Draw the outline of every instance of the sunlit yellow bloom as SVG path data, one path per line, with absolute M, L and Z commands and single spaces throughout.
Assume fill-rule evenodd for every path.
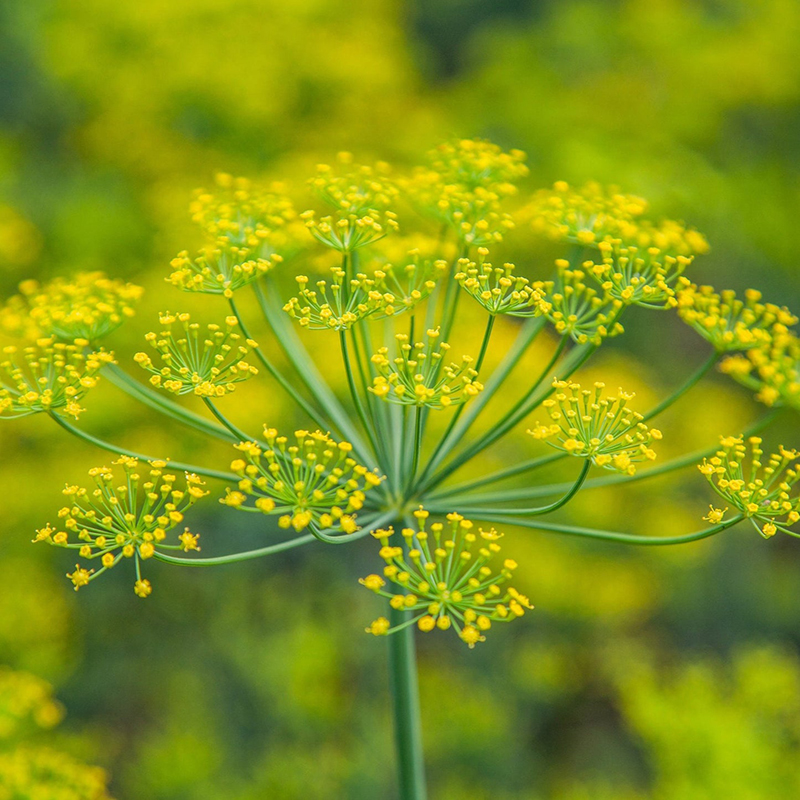
M 554 380 L 555 394 L 542 403 L 552 421 L 548 424 L 537 423 L 528 433 L 537 439 L 546 440 L 550 445 L 571 455 L 591 459 L 597 466 L 631 475 L 635 473 L 637 463 L 656 459 L 656 454 L 650 445 L 663 437 L 661 432 L 646 425 L 641 414 L 627 407 L 627 403 L 634 395 L 620 391 L 617 396 L 603 397 L 604 383 L 595 383 L 592 389 L 583 389 L 577 382 Z
M 501 267 L 495 267 L 485 259 L 489 252 L 484 248 L 478 248 L 478 261 L 473 261 L 463 257 L 457 263 L 457 271 L 454 277 L 461 287 L 492 315 L 504 314 L 519 317 L 528 317 L 540 314 L 539 302 L 541 298 L 540 293 L 532 287 L 527 279 L 513 274 L 514 264 L 506 263 Z
M 722 437 L 720 450 L 710 459 L 706 459 L 697 467 L 705 476 L 717 494 L 744 516 L 750 519 L 758 531 L 766 538 L 770 538 L 779 530 L 794 536 L 800 536 L 789 528 L 800 521 L 800 496 L 794 494 L 794 486 L 800 477 L 795 465 L 800 454 L 794 450 L 787 450 L 782 447 L 765 460 L 761 447 L 762 439 L 754 436 L 745 442 L 742 437 Z M 707 520 L 717 522 L 722 521 L 722 511 L 717 519 L 709 519 L 716 514 L 713 508 Z
M 0 364 L 0 417 L 11 418 L 42 412 L 60 412 L 77 418 L 84 409 L 79 404 L 80 399 L 97 384 L 99 371 L 105 366 L 114 362 L 113 354 L 102 351 L 83 353 L 88 342 L 79 340 L 74 344 L 65 344 L 50 338 L 38 340 L 37 344 L 19 349 L 13 346 L 3 348 L 4 359 Z
M 472 366 L 472 358 L 463 355 L 461 364 L 444 364 L 444 357 L 450 348 L 447 343 L 439 342 L 439 329 L 426 331 L 426 342 L 411 343 L 407 334 L 396 334 L 398 356 L 392 356 L 388 347 L 381 347 L 371 360 L 379 374 L 374 379 L 370 391 L 378 397 L 398 404 L 444 408 L 461 404 L 478 394 L 484 387 L 477 380 L 477 372 Z
M 149 332 L 145 338 L 158 354 L 164 366 L 157 366 L 145 352 L 136 353 L 135 361 L 153 375 L 150 379 L 151 384 L 177 394 L 193 393 L 203 397 L 218 397 L 233 391 L 236 383 L 243 381 L 257 374 L 257 369 L 244 359 L 250 352 L 237 330 L 238 322 L 235 316 L 226 317 L 224 325 L 210 324 L 204 328 L 198 323 L 192 322 L 189 313 L 172 314 L 165 311 L 158 320 L 166 327 L 158 334 Z M 257 347 L 257 343 L 247 340 L 250 348 Z
M 355 515 L 363 506 L 366 492 L 380 484 L 382 478 L 351 458 L 352 446 L 346 442 L 336 442 L 323 432 L 295 431 L 292 444 L 286 436 L 278 436 L 277 431 L 264 427 L 267 449 L 253 442 L 245 442 L 235 445 L 242 455 L 231 463 L 231 469 L 241 477 L 237 491 L 228 490 L 220 502 L 233 508 L 280 515 L 279 525 L 299 531 L 310 527 L 316 530 L 336 529 L 350 534 L 358 529 Z M 249 497 L 256 498 L 254 506 L 245 505 Z
M 143 597 L 150 593 L 150 584 L 138 575 L 140 561 L 152 557 L 162 546 L 173 549 L 167 542 L 167 533 L 182 522 L 186 510 L 208 494 L 202 481 L 195 475 L 186 473 L 183 487 L 178 489 L 176 474 L 165 472 L 166 462 L 155 461 L 143 466 L 136 458 L 121 456 L 112 463 L 112 467 L 120 467 L 124 477 L 119 481 L 112 468 L 100 467 L 88 471 L 95 484 L 94 490 L 68 484 L 63 492 L 69 503 L 58 512 L 59 527 L 46 526 L 36 532 L 33 542 L 44 541 L 54 545 L 79 550 L 81 557 L 91 560 L 100 559 L 101 567 L 95 571 L 77 564 L 74 572 L 67 575 L 77 590 L 115 565 L 123 558 L 135 558 L 137 572 L 136 595 Z M 197 549 L 197 536 L 185 532 L 178 538 L 184 549 Z M 187 541 L 194 543 L 190 548 L 185 546 Z
M 144 291 L 141 287 L 106 277 L 103 272 L 82 272 L 69 279 L 58 277 L 41 286 L 35 281 L 26 281 L 19 285 L 20 294 L 10 298 L 0 312 L 0 325 L 9 333 L 27 338 L 54 337 L 64 341 L 84 340 L 93 343 L 111 333 L 132 315 Z
M 400 540 L 392 528 L 375 530 L 372 534 L 381 544 L 380 554 L 386 564 L 384 575 L 386 580 L 400 587 L 403 593 L 393 594 L 384 590 L 386 583 L 379 575 L 370 575 L 360 581 L 366 588 L 388 599 L 392 608 L 410 613 L 422 632 L 452 628 L 471 649 L 477 643 L 486 640 L 482 632 L 489 630 L 493 622 L 506 622 L 517 618 L 533 607 L 528 599 L 512 587 L 500 588 L 510 579 L 517 563 L 509 559 L 500 561 L 498 540 L 503 536 L 494 529 L 483 530 L 458 514 L 448 514 L 446 523 L 434 522 L 426 530 L 427 512 L 422 509 L 415 513 L 417 529 L 409 527 L 402 530 Z M 366 631 L 377 635 L 392 634 L 388 620 L 380 617 Z

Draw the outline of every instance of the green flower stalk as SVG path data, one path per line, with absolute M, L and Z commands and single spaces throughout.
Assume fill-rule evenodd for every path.
M 128 558 L 136 564 L 135 593 L 144 598 L 152 589 L 139 565 L 151 557 L 170 564 L 203 567 L 264 557 L 305 545 L 343 545 L 376 539 L 374 571 L 360 581 L 375 594 L 375 618 L 367 630 L 388 640 L 402 799 L 425 798 L 414 647 L 415 631 L 448 635 L 468 646 L 492 647 L 489 632 L 502 622 L 529 619 L 528 587 L 515 577 L 516 561 L 500 552 L 500 540 L 510 527 L 639 546 L 684 544 L 720 535 L 748 519 L 763 536 L 798 535 L 797 452 L 783 447 L 765 459 L 758 438 L 724 437 L 720 451 L 708 450 L 700 468 L 725 506 L 706 513 L 707 527 L 685 533 L 628 532 L 579 527 L 567 515 L 573 498 L 594 486 L 622 485 L 693 465 L 697 454 L 657 463 L 660 430 L 650 422 L 686 395 L 717 364 L 769 406 L 800 408 L 800 351 L 796 316 L 750 289 L 743 297 L 692 283 L 693 261 L 709 248 L 702 234 L 678 221 L 649 219 L 644 199 L 590 182 L 578 190 L 562 182 L 532 194 L 519 183 L 527 176 L 524 155 L 477 139 L 440 145 L 420 167 L 395 175 L 387 164 L 359 165 L 342 153 L 334 166 L 320 165 L 309 183 L 310 201 L 299 214 L 281 184 L 259 185 L 221 173 L 213 190 L 196 192 L 189 210 L 202 238 L 176 257 L 166 281 L 179 290 L 206 296 L 222 323 L 201 326 L 187 314 L 162 313 L 162 331 L 146 335 L 152 351 L 134 357 L 150 378 L 142 382 L 116 366 L 94 343 L 129 317 L 141 290 L 94 273 L 40 287 L 26 282 L 0 313 L 0 327 L 24 341 L 7 349 L 0 370 L 0 419 L 41 412 L 84 442 L 117 454 L 122 479 L 105 467 L 93 471 L 94 491 L 69 486 L 59 525 L 40 528 L 35 539 L 74 550 L 87 561 L 67 574 L 78 589 Z M 638 409 L 629 391 L 607 394 L 602 381 L 583 388 L 576 374 L 610 337 L 622 337 L 627 313 L 651 313 L 655 325 L 673 312 L 710 345 L 706 359 L 652 409 Z M 187 464 L 125 450 L 69 422 L 102 372 L 119 389 L 176 423 L 236 448 L 231 466 Z M 268 541 L 252 550 L 211 557 L 197 555 L 197 534 L 176 531 L 187 511 L 209 493 L 231 512 L 249 512 Z M 563 249 L 554 264 L 508 264 L 497 258 L 499 247 L 522 224 Z M 243 430 L 214 404 L 220 396 L 235 414 L 243 380 L 267 382 L 261 439 Z M 511 435 L 530 453 L 498 470 L 485 467 L 484 453 Z M 548 467 L 563 459 L 578 459 L 581 467 L 568 483 L 548 483 Z M 297 419 L 273 420 L 273 392 L 284 392 Z M 518 378 L 513 370 L 538 342 L 541 362 Z M 514 344 L 497 343 L 497 325 L 516 331 Z M 774 413 L 745 434 L 752 437 L 775 417 Z M 265 352 L 249 333 L 276 346 Z M 475 474 L 467 481 L 457 476 L 469 464 Z M 342 381 L 331 386 L 324 376 L 338 373 Z

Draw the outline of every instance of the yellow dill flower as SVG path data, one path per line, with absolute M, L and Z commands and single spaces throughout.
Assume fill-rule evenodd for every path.
M 457 263 L 458 271 L 454 277 L 461 287 L 492 315 L 504 314 L 519 317 L 528 317 L 540 314 L 539 303 L 541 299 L 540 293 L 532 287 L 527 279 L 513 274 L 514 264 L 506 263 L 501 267 L 495 267 L 485 259 L 488 254 L 487 248 L 478 248 L 478 261 L 473 261 L 466 258 L 459 259 Z
M 25 745 L 0 753 L 0 796 L 11 798 L 58 798 L 62 800 L 112 800 L 107 791 L 107 775 L 101 768 L 87 765 L 78 761 L 68 754 L 50 748 Z
M 0 325 L 8 333 L 28 338 L 54 337 L 65 341 L 84 340 L 94 342 L 113 332 L 128 318 L 134 315 L 134 310 L 144 291 L 141 287 L 106 277 L 101 271 L 79 273 L 70 279 L 58 277 L 41 286 L 35 281 L 26 281 L 19 285 L 20 294 L 9 299 L 0 313 Z
M 242 336 L 236 332 L 239 323 L 234 315 L 226 317 L 224 326 L 209 323 L 205 328 L 192 320 L 188 313 L 173 314 L 166 312 L 159 316 L 160 323 L 166 327 L 159 333 L 148 333 L 145 338 L 158 353 L 164 366 L 158 368 L 146 353 L 138 352 L 133 359 L 143 368 L 151 373 L 150 384 L 177 394 L 193 393 L 202 397 L 218 397 L 233 391 L 236 383 L 243 381 L 257 374 L 257 369 L 244 359 L 250 351 L 242 342 Z M 258 346 L 251 340 L 245 340 L 250 349 Z
M 114 362 L 113 354 L 103 351 L 84 353 L 83 348 L 89 343 L 85 340 L 77 340 L 75 344 L 58 343 L 52 337 L 39 340 L 36 344 L 19 349 L 14 346 L 3 347 L 4 360 L 0 362 L 0 417 L 11 418 L 26 416 L 35 413 L 57 411 L 77 418 L 83 410 L 78 401 L 97 384 L 99 371 L 105 366 Z
M 599 242 L 598 247 L 602 256 L 602 263 L 585 262 L 583 266 L 586 273 L 597 280 L 604 292 L 609 296 L 627 305 L 636 305 L 652 308 L 669 308 L 677 305 L 675 285 L 693 257 L 669 255 L 655 246 L 641 248 L 631 245 L 625 246 L 618 240 Z
M 230 299 L 235 291 L 254 282 L 271 270 L 282 261 L 282 256 L 274 253 L 263 256 L 254 248 L 233 243 L 225 237 L 217 237 L 214 243 L 205 245 L 194 259 L 184 250 L 170 262 L 173 270 L 166 280 L 174 286 L 183 290 L 211 294 L 219 294 Z
M 620 391 L 618 396 L 603 397 L 604 383 L 595 383 L 593 389 L 583 389 L 577 382 L 555 380 L 553 384 L 557 392 L 542 403 L 552 421 L 548 424 L 537 423 L 528 433 L 537 439 L 546 440 L 550 445 L 571 455 L 591 459 L 597 466 L 631 475 L 635 473 L 636 463 L 656 459 L 656 454 L 651 447 L 653 441 L 662 439 L 661 432 L 644 424 L 642 415 L 627 407 L 627 403 L 634 395 Z
M 438 329 L 426 331 L 426 341 L 411 344 L 407 334 L 396 334 L 398 356 L 390 357 L 389 347 L 381 347 L 371 360 L 379 374 L 375 377 L 369 390 L 378 397 L 402 405 L 426 406 L 437 409 L 462 404 L 482 391 L 483 385 L 477 381 L 477 371 L 472 367 L 473 359 L 464 355 L 460 364 L 444 364 L 443 358 L 451 347 L 446 343 L 438 341 L 440 333 Z
M 29 673 L 14 670 L 3 665 L 0 669 L 0 740 L 10 738 L 21 728 L 33 725 L 38 728 L 49 729 L 60 723 L 64 715 L 64 708 L 54 699 L 52 687 L 49 683 Z
M 93 468 L 89 472 L 95 485 L 94 490 L 68 484 L 63 492 L 69 503 L 58 511 L 58 527 L 48 525 L 36 531 L 34 542 L 44 541 L 57 546 L 78 550 L 81 557 L 91 561 L 99 558 L 101 566 L 96 570 L 77 564 L 74 572 L 67 575 L 77 590 L 117 564 L 122 558 L 134 558 L 137 572 L 136 595 L 145 597 L 150 583 L 142 580 L 139 571 L 140 561 L 152 557 L 162 547 L 172 551 L 177 547 L 167 543 L 167 533 L 183 522 L 185 511 L 208 494 L 201 479 L 193 474 L 185 473 L 184 487 L 178 488 L 176 475 L 165 471 L 168 462 L 154 461 L 142 466 L 136 458 L 121 456 L 108 467 Z M 187 541 L 195 543 L 189 547 L 183 534 L 177 541 L 182 550 L 197 549 L 195 535 Z M 122 479 L 118 478 L 113 467 L 121 467 Z
M 792 496 L 794 486 L 800 477 L 794 465 L 800 455 L 797 451 L 781 448 L 765 460 L 760 437 L 751 437 L 746 441 L 741 437 L 721 437 L 721 448 L 711 459 L 704 459 L 698 468 L 705 476 L 717 494 L 744 516 L 750 520 L 763 537 L 769 538 L 779 531 L 795 536 L 800 536 L 789 528 L 800 520 L 800 496 Z M 714 522 L 723 520 L 721 515 Z
M 509 195 L 516 193 L 514 182 L 528 175 L 529 171 L 525 163 L 526 155 L 523 151 L 516 149 L 506 152 L 490 141 L 479 139 L 462 139 L 444 143 L 429 152 L 428 157 L 430 168 L 439 174 L 444 182 L 450 184 L 458 184 L 470 189 L 493 186 L 500 194 Z
M 784 333 L 787 326 L 794 325 L 798 320 L 787 308 L 761 302 L 761 293 L 755 290 L 747 290 L 743 299 L 737 298 L 735 292 L 727 289 L 717 294 L 711 286 L 696 286 L 683 277 L 680 282 L 682 287 L 678 293 L 678 312 L 683 320 L 721 352 L 747 349 L 768 344 L 774 333 Z
M 324 432 L 295 431 L 292 443 L 287 436 L 278 436 L 276 429 L 264 428 L 268 450 L 253 442 L 243 442 L 235 445 L 242 455 L 231 463 L 231 469 L 241 477 L 237 491 L 228 490 L 221 503 L 233 508 L 270 514 L 281 514 L 279 524 L 284 528 L 324 530 L 334 528 L 350 534 L 358 529 L 355 513 L 363 507 L 366 492 L 380 484 L 383 479 L 356 462 L 350 455 L 353 446 L 346 442 L 336 442 Z M 256 498 L 253 507 L 245 504 L 249 497 Z
M 569 262 L 560 258 L 556 261 L 557 273 L 555 281 L 536 281 L 532 286 L 540 313 L 552 322 L 559 334 L 568 335 L 576 342 L 599 345 L 603 339 L 619 335 L 624 329 L 616 319 L 623 305 L 620 300 L 600 293 L 585 282 L 586 275 L 582 270 L 569 268 Z
M 769 342 L 749 349 L 746 353 L 729 355 L 720 363 L 720 370 L 756 393 L 756 399 L 768 406 L 788 406 L 796 409 L 800 408 L 800 339 L 791 331 L 778 331 L 774 328 Z
M 435 522 L 426 530 L 428 513 L 421 508 L 415 514 L 417 529 L 405 528 L 400 532 L 405 545 L 389 543 L 397 540 L 393 528 L 375 530 L 372 534 L 381 544 L 380 556 L 386 563 L 382 577 L 374 574 L 359 580 L 366 588 L 388 599 L 394 609 L 408 612 L 423 632 L 453 628 L 459 636 L 470 648 L 486 639 L 484 633 L 496 622 L 507 622 L 524 615 L 525 611 L 533 608 L 528 599 L 512 587 L 501 588 L 511 579 L 517 563 L 510 559 L 501 560 L 499 540 L 503 536 L 493 528 L 485 532 L 457 513 L 447 515 L 447 523 Z M 386 635 L 394 632 L 385 618 L 378 618 L 366 631 L 375 635 Z M 392 594 L 384 589 L 387 581 L 402 588 L 403 593 Z
M 219 242 L 223 247 L 226 243 L 232 247 L 251 254 L 252 259 L 268 259 L 277 254 L 286 255 L 297 249 L 299 235 L 302 231 L 297 214 L 281 183 L 274 183 L 266 187 L 259 187 L 246 178 L 232 176 L 226 173 L 218 173 L 215 177 L 216 186 L 213 191 L 197 190 L 190 206 L 191 219 L 200 226 L 210 239 Z

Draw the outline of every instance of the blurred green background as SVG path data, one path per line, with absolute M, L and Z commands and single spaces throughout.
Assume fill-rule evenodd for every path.
M 796 258 L 800 191 L 800 5 L 794 0 L 405 0 L 113 0 L 6 0 L 0 4 L 0 281 L 6 297 L 21 279 L 95 268 L 142 283 L 150 290 L 137 318 L 112 343 L 122 356 L 131 353 L 164 304 L 182 301 L 163 289 L 168 259 L 192 242 L 186 208 L 190 192 L 219 170 L 302 182 L 310 166 L 342 149 L 407 165 L 451 135 L 483 137 L 528 151 L 532 186 L 596 179 L 648 197 L 657 213 L 687 220 L 707 235 L 713 250 L 693 267 L 693 275 L 720 288 L 759 287 L 767 299 L 800 308 Z M 375 567 L 370 542 L 334 554 L 314 546 L 265 561 L 204 571 L 152 568 L 156 593 L 144 604 L 117 575 L 76 596 L 62 575 L 70 565 L 61 551 L 30 545 L 31 533 L 57 510 L 63 481 L 76 481 L 104 457 L 34 417 L 0 427 L 0 663 L 50 682 L 68 715 L 54 732 L 54 717 L 0 726 L 0 775 L 21 747 L 46 747 L 109 770 L 111 795 L 122 800 L 392 798 L 395 783 L 383 642 L 360 633 L 377 608 L 354 580 Z M 644 552 L 520 533 L 513 541 L 523 586 L 538 610 L 471 653 L 440 636 L 420 640 L 424 718 L 432 800 L 746 799 L 800 797 L 800 555 L 793 541 L 763 540 L 744 529 L 678 551 Z M 587 492 L 572 512 L 580 522 L 632 530 L 695 529 L 709 499 L 690 476 L 621 492 Z M 639 392 L 645 404 L 694 368 L 700 346 L 692 337 L 639 326 L 589 371 Z M 664 421 L 676 452 L 714 443 L 709 431 L 736 432 L 757 413 L 746 393 L 719 377 Z M 87 422 L 95 433 L 145 450 L 209 456 L 205 442 L 176 434 L 106 386 L 92 395 Z M 195 524 L 221 551 L 263 540 L 237 517 L 210 509 Z M 280 397 L 249 409 L 253 424 L 292 414 Z M 23 715 L 4 694 L 0 680 L 0 722 Z M 517 458 L 525 445 L 513 442 L 491 458 Z

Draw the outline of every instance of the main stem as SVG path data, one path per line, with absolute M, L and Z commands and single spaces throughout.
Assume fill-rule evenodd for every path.
M 424 769 L 420 706 L 415 645 L 415 626 L 411 625 L 388 636 L 390 690 L 392 698 L 397 756 L 400 800 L 426 800 L 427 793 Z M 406 621 L 404 611 L 390 608 L 390 622 L 393 627 Z

